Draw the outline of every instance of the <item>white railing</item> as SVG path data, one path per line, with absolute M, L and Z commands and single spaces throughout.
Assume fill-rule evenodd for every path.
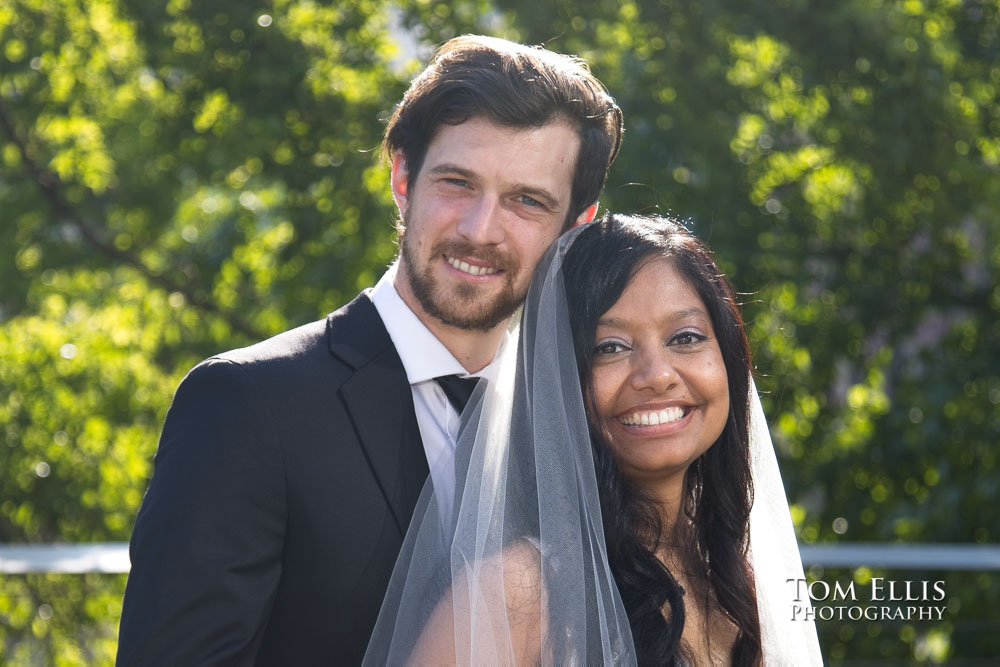
M 72 544 L 0 544 L 0 573 L 7 574 L 38 573 L 84 573 L 89 572 L 112 573 L 127 573 L 130 568 L 130 563 L 127 543 L 76 543 Z
M 837 543 L 800 545 L 803 563 L 806 567 L 815 566 L 852 568 L 862 566 L 891 569 L 920 570 L 968 570 L 983 571 L 1000 570 L 1000 545 L 938 544 Z M 45 573 L 127 573 L 130 568 L 127 543 L 76 543 L 72 544 L 0 544 L 0 574 Z
M 979 571 L 1000 570 L 1000 545 L 960 544 L 936 544 L 836 543 L 799 545 L 803 563 L 806 567 L 815 565 L 851 568 L 862 566 L 877 568 L 911 570 L 966 570 Z

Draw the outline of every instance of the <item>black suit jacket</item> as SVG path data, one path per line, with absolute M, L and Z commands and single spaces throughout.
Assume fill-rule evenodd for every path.
M 253 346 L 214 357 L 195 367 L 180 384 L 164 425 L 150 485 L 139 511 L 130 546 L 132 564 L 123 605 L 118 653 L 119 665 L 263 664 L 276 665 L 353 664 L 361 661 L 416 500 L 428 473 L 404 368 L 369 297 L 364 293 L 323 321 L 309 324 Z

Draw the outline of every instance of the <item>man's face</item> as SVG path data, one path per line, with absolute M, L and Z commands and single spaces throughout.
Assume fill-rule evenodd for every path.
M 441 125 L 429 146 L 417 179 L 411 181 L 404 156 L 398 152 L 393 163 L 393 193 L 405 223 L 401 239 L 401 267 L 395 284 L 405 302 L 426 322 L 426 316 L 453 328 L 488 332 L 505 321 L 524 300 L 534 268 L 551 243 L 560 235 L 570 207 L 571 187 L 579 146 L 578 134 L 567 123 L 557 122 L 529 129 L 503 127 L 478 117 L 457 125 Z

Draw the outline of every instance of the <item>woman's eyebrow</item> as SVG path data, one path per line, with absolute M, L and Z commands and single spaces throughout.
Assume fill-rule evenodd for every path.
M 702 308 L 697 306 L 672 312 L 662 319 L 667 322 L 673 322 L 689 318 L 696 317 L 710 320 L 708 313 Z M 597 326 L 602 326 L 617 327 L 624 326 L 629 324 L 629 320 L 617 317 L 602 317 L 597 321 Z M 643 322 L 649 321 L 644 318 Z

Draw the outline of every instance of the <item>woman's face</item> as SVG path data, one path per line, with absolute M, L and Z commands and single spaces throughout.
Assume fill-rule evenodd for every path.
M 727 421 L 729 405 L 727 375 L 708 310 L 692 286 L 667 258 L 654 258 L 642 264 L 618 301 L 599 320 L 595 334 L 592 378 L 596 413 L 625 476 L 636 484 L 653 485 L 681 473 L 719 438 Z

